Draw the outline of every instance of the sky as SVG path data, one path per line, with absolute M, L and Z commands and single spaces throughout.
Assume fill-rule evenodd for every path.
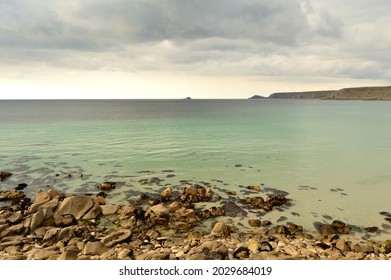
M 0 99 L 81 98 L 123 98 L 127 99 L 174 98 L 247 98 L 255 94 L 267 96 L 274 92 L 337 89 L 348 87 L 391 85 L 391 27 L 391 1 L 387 0 L 216 0 L 51 0 L 0 0 Z

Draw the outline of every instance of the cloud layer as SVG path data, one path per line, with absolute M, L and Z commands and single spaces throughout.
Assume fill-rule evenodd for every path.
M 128 73 L 156 73 L 205 76 L 239 76 L 256 78 L 275 77 L 300 77 L 303 82 L 346 78 L 372 80 L 380 83 L 389 82 L 391 62 L 387 55 L 391 42 L 391 32 L 388 28 L 391 24 L 391 19 L 388 14 L 391 9 L 391 2 L 383 0 L 368 1 L 360 0 L 352 4 L 334 0 L 327 1 L 311 0 L 213 0 L 209 1 L 193 0 L 113 0 L 57 1 L 0 0 L 0 68 L 6 71 L 6 77 L 28 76 L 33 73 L 53 69 L 57 71 L 102 71 Z

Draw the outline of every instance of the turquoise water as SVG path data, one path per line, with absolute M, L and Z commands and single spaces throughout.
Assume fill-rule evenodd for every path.
M 284 190 L 293 201 L 293 205 L 282 212 L 274 211 L 262 217 L 276 224 L 284 219 L 301 224 L 309 231 L 314 230 L 313 223 L 339 219 L 359 227 L 378 226 L 382 231 L 380 236 L 370 236 L 374 238 L 390 238 L 391 225 L 379 212 L 391 212 L 389 200 L 391 192 L 391 102 L 291 100 L 88 100 L 12 101 L 0 100 L 0 169 L 15 172 L 10 179 L 0 183 L 0 189 L 10 189 L 23 182 L 29 185 L 24 191 L 31 196 L 39 189 L 52 187 L 66 193 L 97 193 L 96 184 L 105 180 L 117 181 L 119 187 L 111 192 L 107 200 L 114 203 L 126 203 L 145 192 L 156 193 L 166 185 L 172 186 L 179 192 L 184 185 L 191 183 L 209 184 L 224 198 L 234 200 L 253 195 L 261 195 Z M 140 185 L 137 180 L 155 177 L 161 179 L 160 184 Z M 249 185 L 262 185 L 262 193 L 248 193 L 245 188 Z M 234 197 L 227 195 L 225 191 L 237 191 L 238 195 Z M 80 179 L 78 173 L 84 173 Z

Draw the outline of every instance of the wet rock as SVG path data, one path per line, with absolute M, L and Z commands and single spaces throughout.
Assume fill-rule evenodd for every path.
M 70 214 L 74 216 L 77 220 L 86 219 L 93 219 L 97 217 L 101 213 L 101 209 L 96 199 L 97 198 L 86 196 L 71 196 L 73 197 L 68 197 L 63 200 L 56 211 L 54 216 L 58 216 L 66 214 Z
M 158 224 L 167 224 L 169 220 L 170 215 L 169 214 L 169 209 L 163 204 L 158 204 L 149 208 L 145 213 L 145 217 L 151 220 L 153 223 Z
M 288 229 L 284 226 L 278 226 L 275 231 L 276 233 L 281 235 L 285 235 L 289 233 Z
M 293 223 L 289 223 L 288 226 L 288 230 L 290 235 L 294 235 L 298 233 L 302 233 L 303 231 L 303 227 L 301 225 L 297 225 Z
M 247 189 L 259 192 L 261 188 L 261 187 L 257 185 L 252 185 L 254 186 L 247 186 Z
M 351 227 L 347 225 L 343 222 L 338 220 L 336 220 L 332 222 L 331 227 L 335 229 L 338 233 L 343 234 L 347 234 L 351 231 Z
M 226 215 L 232 217 L 236 217 L 238 216 L 245 217 L 247 216 L 247 212 L 233 202 L 231 201 L 227 201 L 222 207 L 224 210 Z
M 236 260 L 237 259 L 241 260 L 246 259 L 248 258 L 250 254 L 250 250 L 246 247 L 241 246 L 241 247 L 238 248 L 234 251 L 233 256 Z
M 225 238 L 229 236 L 230 235 L 230 231 L 227 225 L 223 222 L 217 222 L 214 226 L 211 232 L 212 235 L 219 238 Z
M 225 212 L 223 208 L 220 207 L 216 207 L 214 206 L 208 209 L 210 211 L 211 215 L 211 216 L 215 217 L 224 216 L 225 214 Z
M 321 236 L 325 236 L 324 237 L 332 234 L 336 234 L 337 232 L 331 225 L 327 224 L 324 224 L 319 227 L 319 234 L 320 232 Z
M 260 227 L 261 225 L 261 220 L 259 219 L 249 219 L 248 222 L 250 226 L 255 227 Z
M 185 187 L 182 193 L 179 198 L 182 201 L 193 202 L 193 203 L 209 201 L 212 197 L 212 192 L 210 188 L 208 186 L 207 188 L 198 185 L 198 186 L 194 187 L 196 186 Z
M 26 183 L 20 183 L 20 185 L 19 183 L 17 187 L 15 187 L 15 190 L 22 190 L 28 186 Z
M 171 224 L 171 228 L 176 230 L 178 232 L 188 232 L 191 228 L 192 230 L 193 225 L 192 224 L 185 221 L 176 221 L 172 223 Z
M 177 201 L 172 202 L 170 205 L 169 203 L 168 209 L 170 213 L 174 213 L 175 212 L 182 207 L 182 203 Z
M 160 194 L 163 200 L 164 201 L 168 201 L 172 196 L 172 189 L 168 187 L 162 191 L 161 194 Z
M 3 181 L 12 175 L 13 173 L 5 171 L 0 171 L 0 181 Z
M 387 244 L 384 245 L 385 253 L 386 254 L 390 254 L 391 252 L 391 243 Z
M 99 184 L 98 187 L 100 189 L 106 191 L 111 190 L 116 188 L 116 183 L 114 182 L 103 182 Z
M 21 191 L 13 190 L 9 190 L 7 191 L 0 191 L 0 201 L 18 201 L 24 198 L 25 198 L 26 195 Z
M 227 260 L 228 258 L 228 250 L 226 246 L 221 242 L 217 241 L 207 241 L 202 244 L 193 248 L 185 255 L 185 259 L 190 260 Z
M 197 213 L 197 218 L 198 216 L 201 220 L 205 220 L 208 219 L 212 216 L 211 211 L 207 209 L 205 209 L 201 210 L 201 211 Z
M 379 228 L 375 226 L 373 227 L 366 227 L 364 230 L 370 233 L 375 233 L 379 231 Z

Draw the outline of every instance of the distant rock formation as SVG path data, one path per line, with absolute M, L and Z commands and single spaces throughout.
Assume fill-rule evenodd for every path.
M 185 100 L 191 100 L 193 98 L 189 97 L 186 97 Z
M 315 91 L 299 92 L 282 92 L 274 93 L 269 96 L 270 99 L 309 99 L 332 100 L 391 100 L 391 86 L 385 86 L 383 87 L 363 87 L 349 88 L 345 88 L 338 90 Z
M 260 95 L 259 95 L 254 95 L 248 99 L 265 99 L 268 98 Z

